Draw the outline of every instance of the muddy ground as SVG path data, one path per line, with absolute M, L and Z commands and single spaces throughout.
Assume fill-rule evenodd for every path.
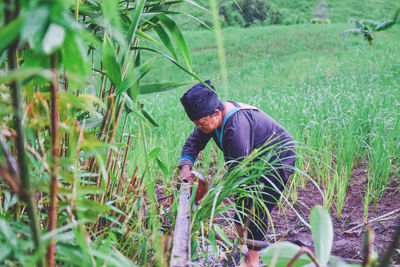
M 337 218 L 336 210 L 332 209 L 332 218 L 334 230 L 334 241 L 332 250 L 332 254 L 341 258 L 361 260 L 362 258 L 361 247 L 366 228 L 364 225 L 354 230 L 350 233 L 345 233 L 349 230 L 363 223 L 363 204 L 362 199 L 365 193 L 365 188 L 367 180 L 367 172 L 365 167 L 360 167 L 354 170 L 347 193 L 345 205 L 340 219 Z M 313 244 L 311 234 L 308 228 L 303 225 L 291 209 L 280 210 L 276 208 L 273 211 L 273 219 L 276 232 L 280 239 L 288 241 L 312 248 Z M 374 230 L 375 236 L 374 244 L 379 256 L 386 250 L 390 243 L 393 235 L 400 222 L 400 210 L 396 213 L 383 219 L 371 223 L 370 227 Z M 393 175 L 391 181 L 377 207 L 376 211 L 370 205 L 368 221 L 369 221 L 394 211 L 400 209 L 400 187 L 399 178 Z M 313 206 L 318 205 L 322 203 L 322 198 L 315 186 L 310 183 L 303 189 L 299 188 L 298 199 L 299 201 L 294 205 L 295 209 L 308 221 L 309 213 Z M 398 252 L 393 258 L 395 264 L 400 264 L 400 254 Z

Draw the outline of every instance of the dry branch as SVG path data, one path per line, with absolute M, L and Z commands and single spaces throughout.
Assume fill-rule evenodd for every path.
M 398 209 L 397 209 L 385 214 L 373 219 L 368 221 L 364 223 L 362 223 L 344 232 L 344 233 L 349 234 L 350 234 L 355 230 L 361 227 L 366 226 L 371 223 L 385 218 L 400 212 L 400 208 Z

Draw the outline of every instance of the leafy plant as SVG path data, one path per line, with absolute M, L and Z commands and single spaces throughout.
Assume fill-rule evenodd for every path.
M 384 22 L 379 22 L 367 19 L 363 20 L 351 19 L 350 22 L 354 23 L 356 27 L 356 28 L 349 29 L 342 32 L 342 35 L 363 35 L 364 39 L 368 41 L 370 46 L 374 45 L 373 44 L 373 38 L 374 40 L 373 32 L 377 32 L 386 30 L 390 28 L 396 23 L 400 13 L 400 9 L 398 9 L 394 16 L 392 20 L 382 21 Z
M 333 243 L 333 228 L 330 216 L 327 210 L 321 206 L 315 206 L 310 213 L 310 223 L 315 250 L 315 254 L 307 248 L 298 246 L 287 242 L 279 242 L 270 246 L 262 253 L 261 258 L 264 264 L 269 265 L 273 264 L 276 266 L 302 266 L 313 262 L 318 266 L 328 265 L 329 266 L 351 266 L 331 256 L 331 251 Z

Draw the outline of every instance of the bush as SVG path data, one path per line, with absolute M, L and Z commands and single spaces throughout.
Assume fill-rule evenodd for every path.
M 222 15 L 224 19 L 224 25 L 229 26 L 241 26 L 248 27 L 256 22 L 261 23 L 265 21 L 270 9 L 270 5 L 266 1 L 260 0 L 241 0 L 237 1 L 237 5 L 234 1 L 225 1 L 221 3 L 219 10 L 220 15 Z M 280 20 L 276 9 L 273 14 L 275 23 Z

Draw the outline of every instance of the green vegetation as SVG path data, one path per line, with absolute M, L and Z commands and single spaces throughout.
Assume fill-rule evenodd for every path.
M 398 129 L 398 118 L 400 111 L 397 101 L 400 97 L 398 85 L 400 77 L 398 56 L 400 48 L 397 44 L 400 28 L 396 26 L 386 32 L 380 32 L 374 46 L 371 50 L 368 44 L 356 36 L 342 36 L 341 32 L 350 26 L 346 24 L 314 25 L 280 26 L 249 29 L 232 28 L 223 30 L 224 42 L 227 56 L 228 92 L 224 92 L 220 78 L 217 51 L 211 31 L 186 32 L 188 45 L 192 48 L 193 66 L 199 76 L 205 79 L 211 79 L 225 99 L 232 99 L 257 106 L 272 116 L 292 133 L 299 144 L 298 151 L 302 159 L 297 162 L 298 169 L 303 170 L 320 183 L 325 193 L 325 205 L 338 208 L 338 217 L 346 200 L 346 189 L 352 182 L 350 178 L 353 168 L 368 165 L 372 193 L 366 197 L 377 196 L 365 201 L 366 211 L 372 200 L 376 203 L 390 176 L 398 167 L 400 155 Z M 179 104 L 179 98 L 188 87 L 184 87 L 172 94 L 168 92 L 159 94 L 157 98 L 150 96 L 143 99 L 144 104 L 154 107 L 152 114 L 164 128 L 155 129 L 149 142 L 155 144 L 160 142 L 165 149 L 161 152 L 160 157 L 172 170 L 180 153 L 180 148 L 193 126 L 187 119 L 182 108 Z M 168 79 L 179 79 L 180 73 L 171 68 L 150 73 L 146 79 L 160 81 Z M 214 159 L 215 147 L 209 144 L 197 168 L 206 171 Z M 306 180 L 299 174 L 292 179 L 293 199 L 296 199 L 296 188 Z M 218 154 L 218 166 L 222 166 L 222 155 Z M 166 63 L 161 58 L 159 65 Z M 140 161 L 140 155 L 134 161 Z
M 381 21 L 391 19 L 395 10 L 399 8 L 400 4 L 397 0 L 367 0 L 363 1 L 355 0 L 299 0 L 297 1 L 287 0 L 219 0 L 219 11 L 223 21 L 223 26 L 231 26 L 242 27 L 279 24 L 291 25 L 292 24 L 315 23 L 346 23 L 350 19 L 362 19 L 367 18 L 372 20 Z M 186 16 L 181 15 L 176 17 L 176 20 L 180 22 L 184 29 L 190 29 L 190 30 L 203 28 L 201 24 Z M 208 24 L 212 26 L 212 16 L 199 10 L 194 11 L 195 16 L 200 18 Z M 179 10 L 186 11 L 191 7 L 187 4 L 183 4 L 179 6 Z M 209 1 L 204 1 L 203 5 L 207 7 Z

